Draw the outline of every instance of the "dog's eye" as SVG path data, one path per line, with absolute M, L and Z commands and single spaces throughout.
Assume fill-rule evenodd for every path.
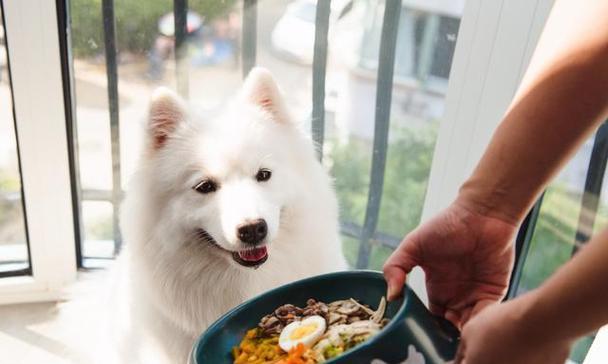
M 218 187 L 217 183 L 212 180 L 203 180 L 193 187 L 193 189 L 200 193 L 206 194 L 211 193 L 216 191 Z
M 258 182 L 262 182 L 267 181 L 271 178 L 272 173 L 270 170 L 262 168 L 262 169 L 259 170 L 256 175 L 256 179 Z

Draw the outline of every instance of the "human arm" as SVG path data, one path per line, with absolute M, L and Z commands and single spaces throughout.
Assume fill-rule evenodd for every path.
M 569 262 L 562 267 L 544 284 L 539 288 L 503 304 L 497 304 L 485 310 L 465 324 L 456 363 L 460 364 L 491 363 L 497 364 L 506 363 L 556 363 L 563 364 L 568 355 L 570 346 L 575 339 L 596 329 L 608 322 L 608 291 L 605 286 L 608 276 L 608 229 L 594 238 Z
M 415 266 L 421 266 L 426 274 L 430 308 L 436 314 L 444 316 L 459 326 L 486 305 L 500 301 L 506 292 L 513 260 L 513 237 L 519 224 L 541 191 L 573 153 L 607 115 L 608 107 L 608 25 L 601 15 L 608 13 L 608 2 L 597 0 L 585 2 L 585 6 L 574 0 L 557 0 L 528 69 L 513 101 L 478 165 L 469 179 L 463 184 L 455 201 L 444 211 L 406 236 L 401 244 L 385 264 L 384 270 L 389 288 L 389 298 L 395 298 L 399 293 L 408 273 Z

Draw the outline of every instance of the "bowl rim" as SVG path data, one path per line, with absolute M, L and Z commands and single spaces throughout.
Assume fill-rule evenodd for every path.
M 288 283 L 264 292 L 240 304 L 227 312 L 218 319 L 199 336 L 194 344 L 189 357 L 189 364 L 198 364 L 195 356 L 199 346 L 210 336 L 219 330 L 220 325 L 239 312 L 245 309 L 245 306 L 259 299 L 263 296 L 297 285 L 311 281 L 325 280 L 341 276 L 360 276 L 384 279 L 383 273 L 376 270 L 345 270 L 318 275 L 309 277 Z M 381 331 L 364 342 L 325 362 L 325 364 L 332 364 L 338 359 L 369 347 L 384 337 L 397 325 L 405 314 L 406 308 L 410 300 L 409 297 L 413 292 L 405 283 L 402 294 L 403 301 L 395 314 Z

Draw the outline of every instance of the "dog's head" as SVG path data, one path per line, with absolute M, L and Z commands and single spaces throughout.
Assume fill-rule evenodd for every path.
M 148 166 L 148 184 L 150 198 L 157 199 L 159 224 L 179 228 L 179 232 L 191 238 L 185 240 L 199 242 L 206 253 L 222 255 L 243 266 L 257 267 L 268 259 L 268 248 L 279 232 L 283 211 L 300 188 L 306 184 L 301 179 L 314 159 L 314 152 L 310 142 L 292 121 L 285 109 L 278 87 L 267 70 L 255 68 L 247 77 L 240 95 L 219 117 L 208 120 L 200 120 L 191 113 L 179 97 L 166 89 L 158 90 L 152 100 L 149 116 L 145 160 Z

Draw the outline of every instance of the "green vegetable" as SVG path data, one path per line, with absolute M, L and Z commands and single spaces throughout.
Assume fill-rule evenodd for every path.
M 330 345 L 325 348 L 323 353 L 324 357 L 328 359 L 333 358 L 343 353 L 344 351 L 343 347 L 339 347 L 332 345 Z

